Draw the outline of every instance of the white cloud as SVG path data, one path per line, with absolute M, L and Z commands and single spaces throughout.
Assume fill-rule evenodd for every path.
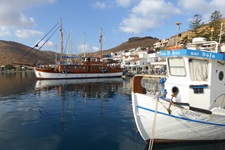
M 193 15 L 198 14 L 202 15 L 206 20 L 209 20 L 210 15 L 215 11 L 219 11 L 222 13 L 220 14 L 225 14 L 225 1 L 217 0 L 181 0 L 178 2 L 178 6 L 182 8 L 186 13 L 193 14 Z
M 79 45 L 77 48 L 79 51 L 79 53 L 84 53 L 86 50 L 86 53 L 90 52 L 94 52 L 99 51 L 99 47 L 95 46 L 92 46 L 88 44 L 85 45 L 83 44 Z
M 182 7 L 182 8 L 191 12 L 191 11 L 197 13 L 207 13 L 211 12 L 209 13 L 216 11 L 216 10 L 221 11 L 224 13 L 225 11 L 224 9 L 225 5 L 225 1 L 217 0 L 196 0 L 198 1 L 194 0 L 180 0 L 178 3 L 178 5 Z
M 82 52 L 85 52 L 86 50 L 86 52 L 91 49 L 90 45 L 86 44 L 87 45 L 82 44 L 78 46 L 78 50 Z
M 39 5 L 51 3 L 55 2 L 56 0 L 17 0 L 0 0 L 0 26 L 15 27 L 32 27 L 36 25 L 35 20 L 33 17 L 29 17 L 24 13 L 28 8 Z
M 50 4 L 55 2 L 57 0 L 0 0 L 0 36 L 4 37 L 9 36 L 16 35 L 16 37 L 23 38 L 27 38 L 32 37 L 36 35 L 43 35 L 43 33 L 39 31 L 24 29 L 27 28 L 31 28 L 35 26 L 36 26 L 36 22 L 34 18 L 25 13 L 27 10 L 35 6 L 37 6 L 45 4 Z M 16 29 L 20 28 L 19 29 L 19 30 Z
M 127 18 L 124 18 L 120 25 L 120 30 L 127 33 L 133 33 L 138 34 L 142 32 L 147 30 L 151 30 L 163 24 L 164 23 L 175 14 L 179 14 L 180 12 L 181 11 L 177 8 L 171 3 L 164 0 L 141 0 L 139 4 L 132 9 L 131 12 Z
M 131 4 L 133 0 L 116 0 L 116 4 L 123 7 L 127 7 Z
M 194 13 L 195 12 L 205 11 L 205 9 L 208 4 L 206 3 L 209 3 L 204 0 L 181 0 L 178 2 L 178 6 L 179 5 L 183 8 L 190 11 L 191 9 Z M 200 6 L 202 7 L 199 7 Z
M 44 41 L 39 41 L 35 43 L 35 45 L 38 44 L 38 47 L 36 48 L 47 49 L 45 50 L 50 49 L 54 50 L 52 51 L 57 51 L 57 45 L 56 47 L 57 44 L 51 41 L 46 41 L 48 42 Z
M 94 7 L 102 9 L 109 8 L 115 8 L 119 6 L 119 7 L 123 7 L 126 8 L 130 6 L 133 2 L 138 1 L 140 0 L 109 0 L 105 1 L 107 0 L 103 0 L 101 1 L 97 1 L 94 3 Z
M 106 3 L 105 2 L 101 2 L 97 1 L 98 2 L 95 2 L 94 6 L 97 8 L 103 9 L 106 8 Z
M 181 0 L 177 1 L 163 0 L 139 0 L 139 1 L 139 3 L 130 10 L 128 15 L 124 17 L 119 26 L 120 31 L 127 33 L 131 33 L 138 34 L 146 31 L 150 31 L 164 25 L 170 20 L 181 17 L 185 19 L 186 19 L 187 22 L 189 17 L 190 18 L 196 14 L 200 14 L 201 15 L 208 21 L 211 14 L 215 11 L 220 11 L 224 16 L 225 12 L 225 1 L 217 0 Z M 131 3 L 136 4 L 132 2 L 138 2 L 138 1 L 132 0 L 116 0 L 117 4 L 125 7 L 130 5 L 131 7 Z
M 17 30 L 15 31 L 15 35 L 20 38 L 29 38 L 36 35 L 44 35 L 44 33 L 39 31 L 33 30 L 29 30 L 26 29 L 22 30 Z
M 55 43 L 51 41 L 46 41 L 48 42 L 44 41 L 41 41 L 39 44 L 39 46 L 42 46 L 44 44 L 45 47 L 52 47 L 56 49 L 56 43 Z
M 94 45 L 91 49 L 94 51 L 99 51 L 99 47 L 95 46 Z
M 5 27 L 1 26 L 3 27 L 0 27 L 0 36 L 11 36 L 12 35 L 9 29 Z

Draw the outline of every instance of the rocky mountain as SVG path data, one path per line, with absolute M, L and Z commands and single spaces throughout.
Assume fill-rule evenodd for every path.
M 13 65 L 19 64 L 23 65 L 22 64 L 31 66 L 35 64 L 39 61 L 43 63 L 44 64 L 54 64 L 55 52 L 49 51 L 37 50 L 39 49 L 32 48 L 22 44 L 11 41 L 6 41 L 0 40 L 0 66 L 2 65 L 15 64 Z M 98 56 L 102 54 L 109 54 L 112 52 L 117 52 L 123 50 L 127 50 L 141 46 L 142 47 L 150 47 L 159 39 L 148 36 L 149 37 L 133 37 L 128 40 L 128 41 L 121 44 L 111 49 L 107 50 L 103 50 L 102 52 L 97 52 L 89 53 L 86 55 L 91 56 Z

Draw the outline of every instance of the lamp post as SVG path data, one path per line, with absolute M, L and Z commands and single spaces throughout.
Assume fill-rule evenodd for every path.
M 176 46 L 178 45 L 178 37 L 180 30 L 180 25 L 183 23 L 179 22 L 176 22 L 177 27 L 178 25 L 177 33 Z

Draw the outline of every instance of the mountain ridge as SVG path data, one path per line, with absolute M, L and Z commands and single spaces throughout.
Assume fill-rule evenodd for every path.
M 0 40 L 0 65 L 7 65 L 11 64 L 16 65 L 25 65 L 32 66 L 36 64 L 38 62 L 42 62 L 42 64 L 53 64 L 55 60 L 54 60 L 56 53 L 48 50 L 40 50 L 27 46 L 23 44 L 12 41 L 8 41 Z M 123 50 L 128 50 L 133 48 L 142 47 L 151 47 L 158 39 L 150 36 L 146 36 L 144 37 L 132 37 L 127 40 L 129 41 L 124 42 L 117 46 L 113 48 L 106 50 L 95 52 L 87 53 L 87 56 L 92 56 L 96 57 L 102 54 L 111 54 L 112 51 L 114 53 Z M 84 54 L 80 54 L 78 55 L 82 55 Z M 61 54 L 56 54 L 59 55 Z

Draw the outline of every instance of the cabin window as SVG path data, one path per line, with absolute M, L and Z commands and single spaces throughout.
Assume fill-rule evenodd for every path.
M 168 59 L 169 71 L 171 76 L 184 76 L 186 75 L 185 66 L 183 58 L 170 58 Z
M 190 59 L 189 58 L 189 63 L 190 77 L 192 81 L 206 81 L 208 78 L 208 61 L 206 60 Z

